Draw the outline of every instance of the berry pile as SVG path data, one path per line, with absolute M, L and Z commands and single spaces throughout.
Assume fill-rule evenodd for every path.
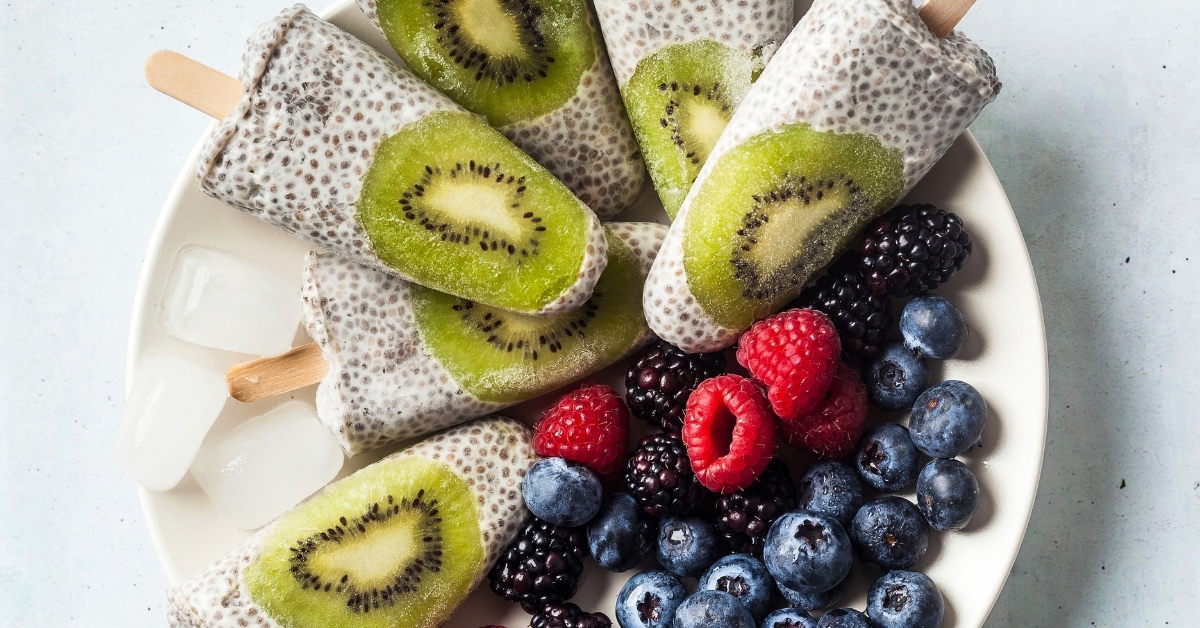
M 873 222 L 866 230 L 857 250 L 848 252 L 804 290 L 788 308 L 809 308 L 823 312 L 831 319 L 840 337 L 845 359 L 866 363 L 876 359 L 883 352 L 896 321 L 893 315 L 891 298 L 924 295 L 949 280 L 968 261 L 972 247 L 971 239 L 960 217 L 927 204 L 900 206 Z M 937 354 L 913 348 L 920 356 L 944 359 L 961 349 L 960 344 L 957 349 L 950 347 Z
M 946 298 L 922 294 L 947 280 L 968 258 L 972 244 L 959 218 L 930 206 L 905 206 L 881 218 L 864 237 L 861 260 L 852 251 L 799 297 L 796 307 L 757 322 L 738 339 L 735 359 L 747 375 L 727 374 L 723 353 L 692 355 L 659 340 L 633 359 L 627 372 L 625 400 L 606 385 L 586 385 L 563 396 L 537 423 L 533 448 L 543 459 L 532 465 L 522 484 L 527 508 L 535 516 L 489 574 L 492 590 L 529 611 L 533 628 L 602 628 L 612 625 L 607 614 L 586 612 L 571 602 L 588 552 L 605 570 L 628 572 L 652 557 L 660 568 L 634 573 L 618 596 L 614 613 L 622 628 L 690 628 L 694 626 L 938 626 L 945 608 L 940 592 L 929 578 L 911 569 L 923 558 L 933 533 L 967 527 L 979 504 L 979 484 L 971 470 L 955 458 L 980 443 L 988 409 L 979 391 L 962 381 L 929 382 L 928 359 L 950 359 L 964 351 L 969 335 L 965 317 Z M 836 607 L 847 589 L 856 561 L 884 572 L 871 588 L 866 612 Z M 799 484 L 774 449 L 777 438 L 819 459 L 801 474 Z M 869 407 L 908 411 L 908 425 L 876 420 L 868 428 Z M 627 452 L 630 413 L 656 428 Z M 887 340 L 893 323 L 891 297 L 913 295 L 899 315 L 900 340 Z M 774 609 L 775 590 L 781 592 L 791 608 Z M 682 578 L 697 578 L 698 590 L 689 596 Z M 916 503 L 895 494 L 915 487 Z M 844 360 L 863 361 L 863 377 Z M 605 495 L 603 477 L 619 489 Z M 808 612 L 826 611 L 819 624 Z
M 871 290 L 862 274 L 851 259 L 844 258 L 826 273 L 820 276 L 813 285 L 805 289 L 790 307 L 815 309 L 829 316 L 840 335 L 843 352 L 847 357 L 860 360 L 870 360 L 879 353 L 893 324 L 892 304 L 887 295 L 877 294 Z

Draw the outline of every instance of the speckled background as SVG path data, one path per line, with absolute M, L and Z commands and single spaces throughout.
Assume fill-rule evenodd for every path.
M 1008 191 L 1030 248 L 1045 308 L 1050 364 L 1050 427 L 1041 487 L 1023 548 L 987 626 L 1189 626 L 1199 599 L 1200 454 L 1194 445 L 1200 390 L 1192 381 L 1200 340 L 1197 332 L 1200 192 L 1200 81 L 1193 69 L 1200 52 L 1200 6 L 1193 2 L 1130 3 L 1117 0 L 980 0 L 962 25 L 995 58 L 1005 89 L 972 128 Z M 125 346 L 139 267 L 170 185 L 208 119 L 153 92 L 141 79 L 142 62 L 151 51 L 169 46 L 232 73 L 245 35 L 288 3 L 267 1 L 163 3 L 138 0 L 121 4 L 8 3 L 0 14 L 0 224 L 0 434 L 0 626 L 164 626 L 167 582 L 154 554 L 133 486 L 116 468 L 114 443 L 124 395 Z

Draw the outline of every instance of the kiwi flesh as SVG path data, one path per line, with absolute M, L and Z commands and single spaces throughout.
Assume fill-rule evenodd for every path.
M 492 125 L 499 127 L 544 115 L 563 106 L 577 91 L 582 75 L 596 63 L 597 34 L 590 26 L 585 0 L 378 0 L 376 8 L 382 31 L 395 51 L 416 74 L 470 110 L 486 117 Z
M 485 554 L 474 492 L 463 477 L 446 464 L 421 457 L 390 457 L 329 487 L 278 520 L 263 540 L 262 551 L 243 571 L 243 580 L 254 601 L 281 625 L 342 627 L 435 626 L 448 617 L 474 586 Z
M 514 311 L 535 312 L 571 289 L 576 284 L 591 230 L 599 227 L 593 213 L 553 176 L 476 116 L 463 112 L 437 112 L 405 127 L 381 143 L 365 179 L 357 213 L 380 260 L 419 284 Z
M 671 45 L 641 60 L 630 79 L 622 89 L 622 95 L 652 180 L 669 217 L 674 218 L 689 189 L 736 108 L 744 96 L 761 64 L 755 57 L 711 40 L 697 40 L 684 44 Z
M 536 317 L 507 312 L 416 286 L 412 288 L 413 312 L 427 349 L 449 372 L 465 391 L 486 402 L 510 403 L 528 399 L 567 384 L 620 359 L 644 337 L 645 324 L 641 302 L 643 279 L 638 256 L 619 238 L 608 232 L 609 261 L 589 300 L 579 310 L 553 317 Z
M 806 124 L 791 124 L 750 138 L 722 155 L 691 197 L 683 219 L 683 257 L 688 287 L 703 310 L 720 326 L 735 330 L 745 329 L 758 320 L 780 309 L 841 252 L 861 229 L 896 202 L 905 187 L 900 151 L 886 148 L 874 136 L 816 131 Z

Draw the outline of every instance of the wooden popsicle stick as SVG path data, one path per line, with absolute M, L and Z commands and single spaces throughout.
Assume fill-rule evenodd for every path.
M 946 38 L 973 5 L 976 0 L 927 0 L 919 9 L 919 14 L 921 18 L 931 31 L 939 38 Z
M 320 382 L 328 371 L 328 366 L 317 343 L 309 343 L 275 356 L 266 357 L 235 365 L 227 371 L 226 378 L 230 396 L 239 401 L 248 402 L 280 394 Z
M 147 60 L 145 66 L 145 75 L 148 82 L 155 89 L 214 118 L 221 119 L 229 115 L 244 95 L 240 81 L 173 51 L 162 50 L 152 54 Z

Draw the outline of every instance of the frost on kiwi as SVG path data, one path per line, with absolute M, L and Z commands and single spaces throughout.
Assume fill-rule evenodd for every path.
M 652 179 L 669 216 L 674 218 L 683 200 L 721 133 L 748 89 L 755 73 L 762 65 L 757 58 L 712 40 L 699 40 L 688 43 L 669 46 L 640 61 L 632 77 L 622 89 L 622 94 Z
M 595 64 L 596 34 L 590 26 L 586 1 L 578 0 L 378 0 L 376 8 L 381 27 L 391 45 L 415 73 L 469 109 L 488 118 L 490 123 L 498 128 L 519 120 L 533 119 L 562 107 L 576 92 L 583 73 Z
M 684 220 L 683 255 L 688 286 L 700 306 L 715 322 L 728 329 L 747 329 L 754 321 L 773 313 L 798 295 L 801 289 L 838 255 L 864 226 L 896 202 L 904 186 L 900 151 L 883 147 L 877 139 L 866 135 L 817 132 L 802 123 L 759 134 L 721 155 L 690 201 Z

